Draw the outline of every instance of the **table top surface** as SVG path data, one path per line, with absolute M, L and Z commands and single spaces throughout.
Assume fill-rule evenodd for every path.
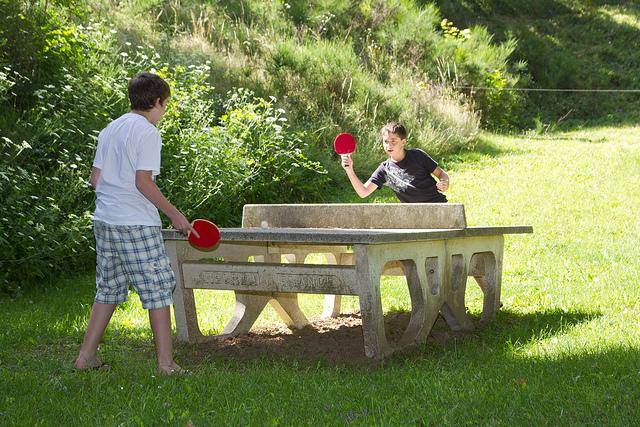
M 518 225 L 516 226 L 495 226 L 469 227 L 457 229 L 351 229 L 329 228 L 221 228 L 221 242 L 276 242 L 280 243 L 317 244 L 372 244 L 435 240 L 465 237 L 490 236 L 496 235 L 530 233 L 534 232 L 532 226 Z M 167 240 L 187 240 L 186 236 L 177 230 L 162 230 L 163 238 Z

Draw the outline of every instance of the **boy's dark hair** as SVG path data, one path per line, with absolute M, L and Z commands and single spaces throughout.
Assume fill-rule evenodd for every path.
M 385 132 L 388 132 L 396 135 L 401 139 L 406 139 L 407 137 L 407 132 L 404 126 L 398 122 L 390 122 L 383 126 L 382 130 L 381 128 L 381 133 L 383 136 Z
M 147 72 L 142 72 L 129 81 L 128 90 L 128 94 L 132 110 L 149 111 L 155 106 L 156 99 L 160 98 L 160 102 L 164 103 L 171 93 L 169 85 L 159 76 L 155 74 Z

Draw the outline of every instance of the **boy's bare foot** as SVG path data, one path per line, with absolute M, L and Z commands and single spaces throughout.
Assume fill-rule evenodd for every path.
M 158 370 L 161 374 L 168 375 L 185 375 L 190 373 L 188 370 L 184 369 L 178 365 L 174 362 L 170 363 L 172 364 L 166 365 L 158 365 Z
M 106 370 L 111 367 L 107 364 L 102 362 L 95 356 L 88 358 L 80 354 L 73 364 L 75 370 Z

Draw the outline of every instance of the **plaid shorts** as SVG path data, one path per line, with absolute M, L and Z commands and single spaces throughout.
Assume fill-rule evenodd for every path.
M 151 226 L 112 225 L 95 219 L 94 226 L 97 259 L 96 266 L 96 293 L 95 302 L 105 304 L 118 304 L 127 300 L 128 292 L 128 285 L 132 284 L 140 299 L 144 309 L 152 309 L 161 308 L 172 304 L 172 295 L 176 282 L 175 275 L 171 267 L 169 259 L 166 254 L 160 227 Z

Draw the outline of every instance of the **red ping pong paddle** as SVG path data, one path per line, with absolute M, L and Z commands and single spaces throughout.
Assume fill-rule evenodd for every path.
M 350 134 L 345 132 L 337 135 L 334 141 L 334 149 L 337 154 L 341 155 L 348 154 L 352 154 L 356 149 L 356 142 L 355 138 Z
M 203 219 L 197 219 L 192 222 L 192 227 L 196 230 L 200 237 L 196 237 L 194 233 L 189 233 L 188 239 L 191 245 L 202 250 L 209 250 L 214 248 L 220 241 L 220 232 L 217 226 L 213 222 Z

